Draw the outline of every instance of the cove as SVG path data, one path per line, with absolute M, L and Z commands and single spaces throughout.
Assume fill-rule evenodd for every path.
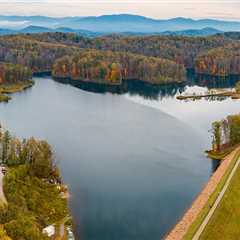
M 0 104 L 0 117 L 1 123 L 17 136 L 24 137 L 33 136 L 47 140 L 54 147 L 56 161 L 60 166 L 64 182 L 68 184 L 71 193 L 70 206 L 74 219 L 77 239 L 90 240 L 105 240 L 160 239 L 171 229 L 189 206 L 208 179 L 215 167 L 215 163 L 205 157 L 204 152 L 211 145 L 211 135 L 208 131 L 211 127 L 212 121 L 221 119 L 227 115 L 238 112 L 240 102 L 229 99 L 216 99 L 200 100 L 196 102 L 180 102 L 174 97 L 181 92 L 189 91 L 203 91 L 209 86 L 204 79 L 199 82 L 192 80 L 187 82 L 185 86 L 165 86 L 158 89 L 128 87 L 129 91 L 121 95 L 106 93 L 96 93 L 85 91 L 70 85 L 57 82 L 48 77 L 43 78 L 35 77 L 36 84 L 30 89 L 13 95 L 13 100 L 7 104 Z M 233 87 L 233 82 L 224 82 L 224 87 Z

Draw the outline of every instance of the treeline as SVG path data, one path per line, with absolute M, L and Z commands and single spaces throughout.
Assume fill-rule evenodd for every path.
M 197 73 L 224 77 L 231 75 L 240 75 L 240 44 L 236 43 L 236 44 L 218 48 L 211 50 L 204 54 L 203 54 L 197 58 L 195 65 L 195 69 Z
M 60 192 L 61 190 L 56 187 L 56 185 L 50 183 L 60 182 L 60 177 L 59 172 L 53 160 L 53 156 L 51 148 L 47 142 L 37 140 L 33 138 L 26 140 L 21 140 L 11 136 L 8 131 L 4 132 L 1 132 L 0 141 L 0 156 L 1 162 L 8 166 L 8 171 L 4 179 L 4 192 L 7 199 L 7 205 L 1 207 L 0 212 L 0 224 L 2 233 L 5 234 L 14 240 L 24 239 L 29 240 L 36 239 L 41 240 L 50 239 L 42 233 L 42 229 L 49 225 L 59 222 L 68 215 L 67 201 L 61 197 Z
M 39 72 L 51 72 L 56 60 L 60 59 L 67 56 L 73 59 L 76 53 L 80 55 L 87 50 L 86 56 L 90 50 L 111 51 L 117 55 L 121 54 L 126 56 L 131 53 L 131 59 L 138 59 L 140 55 L 145 56 L 144 62 L 154 62 L 158 57 L 163 64 L 160 66 L 165 66 L 168 72 L 168 75 L 161 69 L 163 79 L 171 82 L 173 77 L 179 77 L 177 68 L 181 69 L 183 64 L 186 69 L 195 69 L 197 73 L 218 76 L 227 76 L 231 74 L 239 74 L 239 50 L 238 33 L 219 34 L 215 36 L 203 37 L 163 36 L 128 36 L 112 35 L 95 38 L 88 38 L 69 33 L 44 33 L 40 34 L 9 36 L 0 37 L 0 61 L 23 65 L 29 67 L 34 73 Z M 90 80 L 89 76 L 93 77 L 92 81 L 96 81 L 95 78 L 101 75 L 100 82 L 106 78 L 110 78 L 108 73 L 112 71 L 120 71 L 119 68 L 124 68 L 121 62 L 109 60 L 103 61 L 95 64 L 90 56 L 88 60 L 91 67 L 87 73 L 76 76 L 73 78 L 85 79 Z M 152 64 L 138 64 L 138 71 L 143 72 L 146 68 L 148 75 Z M 154 80 L 156 76 L 156 71 L 153 66 L 154 73 L 148 82 L 159 82 Z M 98 69 L 103 69 L 102 74 L 94 73 Z M 113 65 L 114 70 L 108 66 L 116 62 L 117 65 Z M 144 74 L 140 72 L 141 79 L 145 80 Z M 126 76 L 121 72 L 122 77 Z M 83 61 L 79 65 L 84 65 Z M 174 67 L 173 61 L 177 65 Z M 117 78 L 120 80 L 121 76 Z
M 128 80 L 135 79 L 154 84 L 158 84 L 174 82 L 180 82 L 185 80 L 185 71 L 184 66 L 169 60 L 151 57 L 141 56 L 143 55 L 132 54 L 125 52 L 99 51 L 95 50 L 86 50 L 72 56 L 66 56 L 56 61 L 53 68 L 53 76 L 59 78 L 70 78 L 74 80 L 84 80 L 99 83 L 105 83 L 120 84 L 123 79 Z
M 216 35 L 218 36 L 222 36 L 235 40 L 240 40 L 240 32 L 223 32 L 225 33 L 220 33 Z
M 171 60 L 177 63 L 182 64 L 187 68 L 194 68 L 194 64 L 197 56 L 201 53 L 205 52 L 214 48 L 221 47 L 234 42 L 233 40 L 222 35 L 206 37 L 195 37 L 173 36 L 130 36 L 112 35 L 95 38 L 88 38 L 79 36 L 75 34 L 61 33 L 45 33 L 32 35 L 30 37 L 40 41 L 54 43 L 62 43 L 68 45 L 72 45 L 84 48 L 102 50 L 108 50 L 120 52 L 130 52 L 135 54 L 139 54 L 152 57 L 157 57 Z
M 31 69 L 33 73 L 46 72 L 51 72 L 53 64 L 55 60 L 66 55 L 70 55 L 79 50 L 75 47 L 66 46 L 61 44 L 55 43 L 54 44 L 37 41 L 27 36 L 21 35 L 17 35 L 15 36 L 4 36 L 0 37 L 0 61 L 15 64 L 19 64 L 27 67 Z
M 25 82 L 29 81 L 32 77 L 32 73 L 30 69 L 24 66 L 18 64 L 14 65 L 15 64 L 0 63 L 0 84 L 7 84 L 12 83 Z
M 231 115 L 229 116 L 225 119 L 221 121 L 214 122 L 212 125 L 213 141 L 213 146 L 212 148 L 214 152 L 220 152 L 230 147 L 233 147 L 240 143 L 240 114 L 236 114 L 238 115 Z
M 11 136 L 9 132 L 7 131 L 3 133 L 1 131 L 0 142 L 0 162 L 8 166 L 16 166 L 26 164 L 29 166 L 28 170 L 30 176 L 36 176 L 40 178 L 49 178 L 55 172 L 55 167 L 53 161 L 52 151 L 50 145 L 45 141 L 39 141 L 33 138 L 21 140 L 17 138 Z

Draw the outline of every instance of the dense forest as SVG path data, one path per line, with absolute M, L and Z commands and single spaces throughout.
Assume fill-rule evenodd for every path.
M 217 34 L 219 36 L 223 36 L 227 38 L 229 38 L 235 40 L 240 40 L 240 32 L 226 32 Z
M 0 61 L 5 62 L 16 64 L 20 64 L 29 67 L 34 73 L 43 72 L 51 72 L 53 63 L 55 62 L 55 60 L 66 55 L 70 55 L 79 50 L 76 48 L 55 43 L 54 44 L 41 42 L 31 39 L 26 36 L 18 35 L 20 36 L 6 36 L 0 37 Z
M 60 78 L 62 77 L 77 80 L 83 80 L 104 83 L 121 84 L 122 79 L 127 80 L 136 79 L 155 84 L 185 81 L 185 70 L 183 66 L 172 61 L 163 59 L 127 53 L 106 51 L 86 50 L 78 54 L 75 54 L 73 57 L 69 56 L 57 60 L 53 68 L 53 76 Z
M 232 39 L 224 37 L 223 35 L 207 37 L 195 37 L 173 36 L 130 36 L 112 35 L 94 38 L 88 38 L 79 36 L 74 34 L 60 33 L 45 33 L 41 34 L 37 34 L 29 36 L 39 41 L 54 43 L 54 42 L 77 46 L 81 48 L 88 48 L 102 50 L 108 50 L 122 52 L 131 52 L 131 53 L 154 57 L 158 57 L 168 59 L 180 64 L 184 64 L 186 68 L 194 68 L 194 62 L 199 53 L 205 52 L 214 48 L 221 47 L 234 42 Z
M 22 65 L 30 68 L 33 73 L 46 72 L 53 72 L 55 77 L 68 77 L 77 80 L 83 80 L 102 83 L 119 83 L 123 79 L 138 79 L 152 83 L 158 84 L 172 82 L 179 82 L 184 81 L 185 69 L 195 69 L 196 73 L 217 76 L 227 76 L 233 74 L 240 74 L 239 48 L 240 44 L 237 39 L 239 35 L 235 33 L 218 34 L 214 36 L 206 37 L 162 36 L 130 36 L 112 35 L 94 38 L 88 38 L 69 33 L 57 33 L 52 33 L 32 34 L 0 37 L 0 61 L 5 62 Z
M 239 52 L 240 43 L 238 41 L 240 37 L 239 33 L 230 32 L 228 33 L 218 34 L 214 36 L 204 37 L 165 36 L 129 36 L 113 35 L 91 38 L 82 37 L 74 34 L 58 33 L 48 33 L 32 35 L 31 37 L 39 41 L 53 43 L 55 42 L 78 47 L 85 49 L 109 50 L 119 52 L 130 52 L 134 54 L 139 54 L 151 57 L 156 57 L 170 60 L 183 65 L 188 69 L 195 69 L 196 73 L 202 74 L 206 74 L 214 76 L 227 76 L 233 74 L 240 74 L 239 70 L 240 66 L 239 59 L 239 55 L 236 50 Z
M 17 65 L 4 63 L 0 63 L 0 84 L 7 84 L 12 83 L 25 82 L 32 78 L 32 73 L 30 69 L 22 65 L 18 64 Z
M 32 138 L 25 140 L 21 140 L 11 136 L 9 132 L 1 130 L 0 139 L 0 156 L 1 162 L 7 166 L 7 173 L 3 180 L 3 186 L 7 204 L 0 204 L 0 236 L 6 237 L 6 239 L 19 240 L 21 239 L 30 240 L 36 239 L 41 240 L 50 239 L 42 233 L 42 229 L 51 224 L 61 224 L 61 221 L 68 216 L 68 212 L 67 201 L 61 195 L 60 174 L 53 160 L 52 149 L 46 141 L 42 141 Z
M 206 53 L 201 55 L 196 59 L 195 68 L 196 72 L 203 74 L 225 77 L 231 75 L 239 75 L 240 73 L 240 44 L 236 44 L 228 46 L 216 48 L 211 50 Z

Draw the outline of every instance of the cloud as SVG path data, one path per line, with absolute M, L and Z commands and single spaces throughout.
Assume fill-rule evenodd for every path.
M 30 23 L 27 21 L 8 21 L 4 20 L 6 21 L 0 21 L 0 27 L 5 28 L 13 28 L 22 27 L 27 25 Z

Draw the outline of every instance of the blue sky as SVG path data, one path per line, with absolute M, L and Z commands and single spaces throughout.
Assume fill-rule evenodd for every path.
M 231 20 L 240 20 L 240 0 L 6 0 L 0 0 L 0 14 L 5 15 L 39 15 L 62 16 L 81 16 L 126 13 L 138 14 L 160 19 L 165 18 L 170 18 L 179 16 L 195 18 L 213 18 Z

